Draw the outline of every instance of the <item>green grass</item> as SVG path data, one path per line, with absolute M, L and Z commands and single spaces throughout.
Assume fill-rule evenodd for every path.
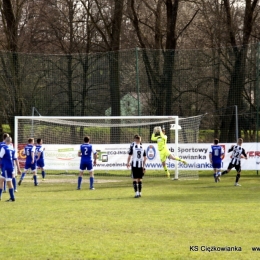
M 96 190 L 92 191 L 88 190 L 88 177 L 84 178 L 81 191 L 76 190 L 77 176 L 48 176 L 46 182 L 41 182 L 39 187 L 34 187 L 31 178 L 27 177 L 16 194 L 16 202 L 12 203 L 5 202 L 9 197 L 7 193 L 3 194 L 1 204 L 1 226 L 2 236 L 0 250 L 1 259 L 136 259 L 259 259 L 260 253 L 252 252 L 251 247 L 260 245 L 259 222 L 259 199 L 260 195 L 259 176 L 250 172 L 243 172 L 241 180 L 242 187 L 234 187 L 235 171 L 222 178 L 220 183 L 214 183 L 212 174 L 208 172 L 202 172 L 199 181 L 174 181 L 163 178 L 144 178 L 143 193 L 142 198 L 135 199 L 131 179 L 126 177 L 112 177 L 96 176 Z M 242 252 L 204 252 L 200 250 L 200 246 L 236 246 L 242 248 Z M 190 251 L 190 246 L 199 246 L 199 252 Z

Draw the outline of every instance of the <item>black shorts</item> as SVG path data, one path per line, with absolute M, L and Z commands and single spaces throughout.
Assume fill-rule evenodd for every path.
M 229 164 L 228 169 L 231 170 L 233 168 L 235 168 L 238 173 L 241 172 L 241 164 L 240 163 L 237 165 L 230 163 Z
M 144 174 L 143 173 L 143 168 L 133 167 L 132 168 L 132 178 L 135 179 L 142 179 Z

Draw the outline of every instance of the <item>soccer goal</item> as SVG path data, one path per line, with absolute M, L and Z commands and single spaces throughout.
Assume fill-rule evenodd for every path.
M 141 135 L 143 145 L 147 148 L 147 175 L 153 170 L 162 176 L 164 174 L 157 149 L 157 144 L 151 141 L 151 135 L 155 126 L 164 126 L 168 137 L 168 146 L 172 153 L 179 157 L 179 148 L 181 144 L 198 143 L 199 127 L 202 116 L 183 118 L 176 116 L 125 116 L 117 117 L 113 116 L 95 117 L 58 117 L 36 116 L 17 116 L 15 119 L 15 145 L 16 149 L 21 150 L 31 136 L 33 139 L 42 138 L 46 149 L 45 153 L 46 169 L 59 170 L 78 170 L 79 164 L 79 159 L 77 156 L 79 146 L 83 141 L 83 136 L 89 135 L 94 148 L 98 151 L 98 163 L 95 170 L 104 170 L 107 172 L 114 170 L 126 170 L 127 152 L 135 134 Z M 176 161 L 168 161 L 169 169 L 174 179 L 198 179 L 198 172 L 196 169 L 192 169 Z

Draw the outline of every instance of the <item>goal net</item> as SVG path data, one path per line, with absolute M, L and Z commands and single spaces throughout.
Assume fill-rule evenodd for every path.
M 129 176 L 129 170 L 126 170 L 126 164 L 130 143 L 133 141 L 135 133 L 141 136 L 143 145 L 147 151 L 147 155 L 146 176 L 163 176 L 164 172 L 160 161 L 160 157 L 157 148 L 157 144 L 151 141 L 151 135 L 155 126 L 164 126 L 168 137 L 168 147 L 173 154 L 182 158 L 182 153 L 180 154 L 182 144 L 191 144 L 198 143 L 199 127 L 202 116 L 183 118 L 176 116 L 146 116 L 132 117 L 128 116 L 114 117 L 110 116 L 102 117 L 57 117 L 35 116 L 17 116 L 15 119 L 15 146 L 18 151 L 23 149 L 29 138 L 42 139 L 45 147 L 45 165 L 46 170 L 56 171 L 78 171 L 80 158 L 77 155 L 80 145 L 83 141 L 84 136 L 90 136 L 90 141 L 98 153 L 98 161 L 95 170 L 96 174 L 111 174 L 113 170 L 124 172 L 125 176 Z M 172 177 L 175 179 L 198 179 L 198 171 L 194 168 L 190 169 L 189 164 L 185 165 L 177 161 L 167 160 L 166 162 Z

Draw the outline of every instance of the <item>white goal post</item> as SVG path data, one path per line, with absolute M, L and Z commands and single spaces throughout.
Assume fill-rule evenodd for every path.
M 180 118 L 176 116 L 102 116 L 96 117 L 92 116 L 86 117 L 77 117 L 37 116 L 15 116 L 15 146 L 16 150 L 21 149 L 27 142 L 28 138 L 42 138 L 46 149 L 46 160 L 58 152 L 62 151 L 62 155 L 56 157 L 57 160 L 64 160 L 59 164 L 56 162 L 46 163 L 46 169 L 63 168 L 64 171 L 72 169 L 78 170 L 79 165 L 77 155 L 78 147 L 83 141 L 84 136 L 90 136 L 92 144 L 99 153 L 104 155 L 102 160 L 100 156 L 100 163 L 97 168 L 101 170 L 105 167 L 110 167 L 109 170 L 127 169 L 125 164 L 129 145 L 133 140 L 134 134 L 139 134 L 145 147 L 152 147 L 157 150 L 157 144 L 151 141 L 151 135 L 155 126 L 164 126 L 168 137 L 168 144 L 175 156 L 178 156 L 180 143 L 198 143 L 199 126 L 202 116 L 198 116 L 186 118 Z M 196 171 L 188 171 L 188 169 L 179 170 L 179 163 L 176 161 L 171 161 L 171 165 L 174 165 L 174 169 L 170 168 L 170 171 L 174 170 L 174 178 L 177 179 L 190 175 L 192 179 L 199 177 Z M 148 157 L 147 161 L 151 164 L 157 160 L 156 166 L 150 168 L 154 170 L 163 170 L 158 160 L 159 156 L 156 150 L 156 158 Z M 65 149 L 69 150 L 71 146 L 71 153 L 69 158 L 65 156 Z M 104 151 L 108 151 L 109 155 L 109 164 L 105 159 Z M 71 159 L 70 164 L 66 164 L 69 159 Z M 48 152 L 48 146 L 52 152 Z M 71 162 L 75 160 L 74 164 Z M 66 162 L 65 157 L 68 159 Z M 147 167 L 147 170 L 151 169 Z

